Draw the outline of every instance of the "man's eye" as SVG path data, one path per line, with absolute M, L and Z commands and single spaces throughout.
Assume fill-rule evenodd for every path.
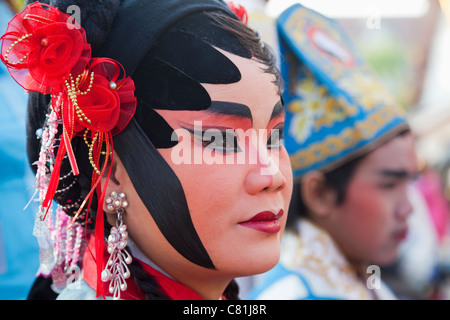
M 379 184 L 379 187 L 383 189 L 388 189 L 386 190 L 392 189 L 396 187 L 397 183 L 393 182 L 383 182 Z

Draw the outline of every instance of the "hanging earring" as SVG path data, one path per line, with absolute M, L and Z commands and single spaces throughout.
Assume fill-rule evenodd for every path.
M 132 256 L 124 249 L 127 245 L 127 240 L 128 234 L 126 230 L 127 228 L 123 221 L 123 215 L 128 204 L 125 194 L 113 191 L 110 196 L 105 199 L 108 211 L 114 211 L 117 215 L 116 226 L 111 228 L 107 243 L 107 249 L 110 256 L 104 269 L 101 274 L 101 278 L 103 282 L 110 282 L 109 287 L 109 292 L 114 295 L 112 299 L 119 300 L 121 291 L 125 291 L 127 287 L 126 279 L 130 278 L 130 272 L 128 266 L 132 261 Z

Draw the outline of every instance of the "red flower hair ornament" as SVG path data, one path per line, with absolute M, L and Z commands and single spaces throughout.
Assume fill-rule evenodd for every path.
M 108 161 L 112 156 L 112 136 L 122 131 L 134 115 L 136 107 L 135 88 L 133 80 L 125 75 L 123 67 L 116 61 L 106 58 L 91 58 L 91 46 L 87 43 L 85 30 L 68 15 L 49 5 L 36 2 L 27 6 L 9 22 L 6 32 L 1 38 L 0 58 L 15 81 L 25 89 L 51 95 L 52 99 L 50 111 L 62 126 L 61 139 L 51 175 L 44 188 L 39 185 L 40 190 L 45 189 L 45 197 L 41 198 L 40 212 L 45 213 L 41 219 L 44 219 L 50 207 L 58 186 L 61 163 L 67 153 L 74 176 L 80 174 L 70 141 L 75 136 L 82 136 L 89 147 L 89 159 L 93 169 L 91 190 L 73 218 L 72 224 L 97 189 L 99 203 L 103 203 L 104 191 L 100 190 L 100 177 L 104 174 Z M 97 249 L 102 250 L 103 236 L 103 216 L 102 207 L 100 204 L 96 224 L 96 238 L 101 240 Z M 106 155 L 102 165 L 100 165 L 100 154 Z
M 47 196 L 42 206 L 48 208 L 57 186 L 60 162 L 67 151 L 74 175 L 78 174 L 78 170 L 70 142 L 73 136 L 80 135 L 91 139 L 90 150 L 91 163 L 97 176 L 101 173 L 98 162 L 98 151 L 105 142 L 110 149 L 112 136 L 122 131 L 134 114 L 136 106 L 135 90 L 132 78 L 126 77 L 122 66 L 116 61 L 105 58 L 91 58 L 91 49 L 86 40 L 86 32 L 70 16 L 49 5 L 36 2 L 26 7 L 9 22 L 6 32 L 1 38 L 1 59 L 16 82 L 21 85 L 24 89 L 52 95 L 52 107 L 63 124 L 62 144 L 59 150 L 55 167 L 52 176 L 53 180 L 49 185 Z
M 241 21 L 243 23 L 246 25 L 248 24 L 248 14 L 244 6 L 240 5 L 239 3 L 235 3 L 232 1 L 228 1 L 226 2 L 228 6 L 236 15 Z

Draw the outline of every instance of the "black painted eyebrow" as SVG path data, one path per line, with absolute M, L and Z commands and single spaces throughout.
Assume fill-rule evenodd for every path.
M 275 104 L 271 117 L 271 120 L 278 116 L 284 112 L 283 104 L 282 99 Z
M 207 111 L 218 114 L 225 115 L 235 116 L 252 120 L 252 115 L 250 110 L 249 107 L 243 104 L 236 103 L 232 102 L 218 101 L 211 101 L 211 104 Z
M 249 107 L 243 104 L 233 102 L 217 101 L 211 101 L 211 105 L 207 110 L 210 112 L 223 115 L 238 116 L 236 117 L 247 118 L 253 122 L 251 111 Z M 271 120 L 279 115 L 284 112 L 283 104 L 281 100 L 275 104 L 272 112 L 270 120 Z

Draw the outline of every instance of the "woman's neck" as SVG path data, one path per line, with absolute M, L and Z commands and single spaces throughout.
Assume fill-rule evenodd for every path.
M 231 281 L 230 279 L 225 280 L 213 279 L 208 280 L 203 278 L 201 279 L 196 279 L 192 277 L 188 277 L 184 276 L 184 280 L 182 283 L 192 289 L 206 300 L 218 300 L 222 299 L 224 291 L 228 285 Z
M 166 276 L 180 283 L 194 291 L 206 300 L 217 300 L 221 299 L 226 288 L 233 278 L 217 278 L 217 272 L 214 270 L 205 269 L 200 267 L 186 268 L 178 263 L 171 263 L 170 266 L 164 268 L 158 265 L 148 258 L 137 246 L 129 237 L 128 246 L 134 257 L 145 263 Z

